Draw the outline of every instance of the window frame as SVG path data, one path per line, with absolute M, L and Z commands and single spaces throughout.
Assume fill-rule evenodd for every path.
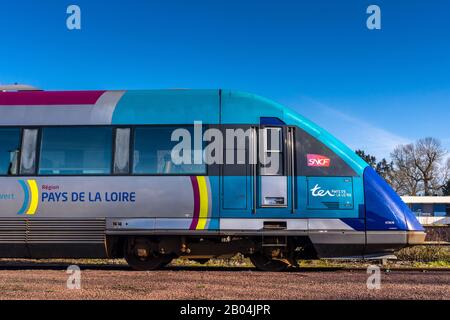
M 115 176 L 200 176 L 208 176 L 211 171 L 214 171 L 214 167 L 205 163 L 205 172 L 201 174 L 135 174 L 132 173 L 132 167 L 134 164 L 134 145 L 135 129 L 141 127 L 168 127 L 166 126 L 192 127 L 194 124 L 105 124 L 82 124 L 78 125 L 5 125 L 0 128 L 16 128 L 20 130 L 20 138 L 18 159 L 18 168 L 21 168 L 21 161 L 23 133 L 25 129 L 38 129 L 38 137 L 36 145 L 36 170 L 34 174 L 26 175 L 21 174 L 19 169 L 18 175 L 4 175 L 0 174 L 0 178 L 7 177 L 69 177 L 98 176 L 102 177 Z M 52 128 L 57 127 L 67 128 L 76 127 L 108 127 L 112 129 L 111 160 L 111 172 L 108 174 L 87 174 L 81 175 L 77 174 L 59 175 L 54 175 L 38 174 L 40 167 L 40 161 L 42 138 L 42 129 L 48 127 Z M 117 128 L 130 128 L 129 164 L 130 168 L 128 174 L 118 174 L 114 173 L 115 134 Z M 298 176 L 306 176 L 298 166 L 298 156 L 300 151 L 297 147 L 297 132 L 294 135 L 294 143 L 295 171 Z M 281 127 L 283 133 L 284 141 L 286 141 L 286 128 L 290 126 L 280 125 L 281 126 L 266 125 L 258 125 L 258 129 L 265 127 Z M 288 174 L 288 168 L 286 165 L 287 150 L 282 150 L 285 154 L 283 164 L 284 175 Z M 360 177 L 348 164 L 345 164 L 353 171 L 353 175 L 335 175 L 335 177 Z M 217 125 L 203 124 L 203 131 Z M 304 130 L 296 126 L 292 126 L 297 131 Z M 260 174 L 258 165 L 258 175 Z M 324 176 L 322 175 L 314 175 L 317 176 Z
M 14 125 L 8 125 L 4 126 L 1 126 L 0 129 L 17 129 L 19 132 L 19 139 L 17 159 L 17 174 L 13 175 L 7 174 L 2 174 L 0 171 L 0 176 L 1 178 L 6 177 L 20 177 L 21 175 L 20 171 L 21 165 L 22 147 L 23 133 L 24 129 L 28 129 L 30 127 L 25 127 Z M 39 140 L 39 135 L 38 138 Z
M 112 162 L 111 175 L 114 176 L 127 176 L 131 174 L 131 165 L 132 165 L 131 161 L 132 157 L 130 153 L 131 153 L 132 149 L 131 145 L 132 143 L 132 133 L 133 129 L 129 126 L 113 126 L 113 131 L 112 136 L 113 134 L 112 156 Z M 116 171 L 117 149 L 117 134 L 118 130 L 129 130 L 128 143 L 128 166 L 126 172 L 118 172 Z
M 170 176 L 209 176 L 209 171 L 210 169 L 208 164 L 204 163 L 205 169 L 203 173 L 172 173 L 168 174 L 148 173 L 134 173 L 134 156 L 135 146 L 136 128 L 148 128 L 169 127 L 190 128 L 195 126 L 192 124 L 153 124 L 151 125 L 136 125 L 128 126 L 131 128 L 130 147 L 130 165 L 129 176 L 143 177 L 148 176 L 155 176 L 159 177 Z M 202 128 L 205 132 L 211 126 L 207 124 L 203 124 Z M 125 127 L 123 126 L 117 126 L 120 127 Z
M 38 137 L 36 147 L 36 168 L 34 176 L 37 177 L 103 177 L 114 176 L 114 162 L 115 140 L 115 132 L 116 128 L 121 126 L 109 125 L 48 125 L 50 126 L 44 125 L 46 126 L 28 127 L 22 129 L 29 129 L 38 128 Z M 109 169 L 110 171 L 109 173 L 101 174 L 96 173 L 88 174 L 40 174 L 40 164 L 42 147 L 43 137 L 43 132 L 45 128 L 107 128 L 111 129 L 111 137 L 110 135 L 111 143 L 111 153 Z
M 278 125 L 280 126 L 272 125 L 260 125 L 258 128 L 258 132 L 256 136 L 258 148 L 258 153 L 257 155 L 258 159 L 258 176 L 262 177 L 265 176 L 279 177 L 280 176 L 286 176 L 290 173 L 288 171 L 287 158 L 289 155 L 287 154 L 288 150 L 287 141 L 287 130 L 288 126 L 284 125 Z M 272 174 L 262 174 L 265 168 L 259 160 L 260 152 L 259 148 L 263 148 L 262 152 L 265 158 L 267 153 L 279 154 L 281 159 L 280 163 L 281 167 L 280 173 Z M 280 135 L 280 149 L 278 150 L 267 149 L 268 144 L 267 137 L 267 129 L 274 129 L 279 130 Z M 264 139 L 264 141 L 259 141 L 260 137 Z M 262 131 L 262 133 L 259 132 Z
M 20 149 L 19 170 L 19 176 L 22 177 L 32 177 L 37 176 L 40 160 L 39 162 L 40 154 L 40 143 L 42 132 L 40 128 L 34 127 L 25 127 L 21 128 L 21 142 Z M 35 151 L 34 158 L 34 169 L 32 174 L 26 174 L 22 173 L 22 158 L 23 144 L 23 140 L 25 136 L 24 132 L 27 130 L 31 131 L 35 130 L 37 132 L 36 137 L 36 139 L 34 147 L 34 153 Z
M 81 177 L 147 177 L 156 176 L 160 177 L 169 176 L 208 176 L 210 172 L 210 165 L 204 163 L 205 171 L 202 173 L 182 173 L 160 174 L 133 174 L 134 156 L 134 146 L 135 128 L 145 128 L 149 127 L 153 128 L 160 127 L 181 127 L 179 128 L 193 127 L 193 124 L 133 124 L 129 125 L 125 124 L 115 124 L 111 125 L 105 124 L 97 124 L 91 125 L 82 124 L 80 125 L 10 125 L 0 126 L 0 128 L 12 128 L 19 129 L 18 175 L 0 175 L 0 178 L 9 177 Z M 111 128 L 112 132 L 111 137 L 111 150 L 110 173 L 106 174 L 39 174 L 40 166 L 41 149 L 42 145 L 43 129 L 48 128 L 75 128 L 81 128 L 86 127 L 93 128 L 102 127 Z M 129 159 L 129 170 L 128 174 L 114 173 L 114 162 L 116 145 L 115 140 L 117 129 L 125 129 L 130 128 Z M 22 144 L 24 129 L 34 129 L 38 130 L 36 145 L 36 150 L 35 169 L 34 173 L 25 175 L 20 172 L 22 151 L 23 146 Z M 203 124 L 203 129 L 204 131 L 212 126 L 208 124 Z

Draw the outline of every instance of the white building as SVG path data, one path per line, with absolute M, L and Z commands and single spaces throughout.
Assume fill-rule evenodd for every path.
M 401 198 L 411 209 L 415 213 L 419 220 L 421 224 L 426 225 L 450 225 L 450 196 L 405 196 Z

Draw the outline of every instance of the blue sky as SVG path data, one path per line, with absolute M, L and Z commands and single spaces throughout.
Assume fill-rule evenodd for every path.
M 1 0 L 0 29 L 2 33 L 0 56 L 0 83 L 30 83 L 45 89 L 130 89 L 177 88 L 229 88 L 257 93 L 293 107 L 334 134 L 353 148 L 362 148 L 380 157 L 387 156 L 395 145 L 427 136 L 439 137 L 445 146 L 450 148 L 450 1 L 442 0 L 420 1 L 411 0 L 381 1 L 350 0 L 344 1 L 267 1 L 263 0 L 167 1 L 41 0 L 8 1 Z M 82 13 L 82 31 L 69 31 L 66 27 L 66 7 L 71 4 L 80 5 Z M 382 29 L 371 31 L 366 28 L 366 8 L 371 4 L 380 5 L 382 17 Z

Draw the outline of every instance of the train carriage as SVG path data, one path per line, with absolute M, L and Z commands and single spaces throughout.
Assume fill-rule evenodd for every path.
M 426 234 L 413 214 L 382 178 L 351 150 L 327 132 L 290 109 L 267 99 L 251 94 L 226 90 L 75 91 L 42 91 L 32 90 L 0 91 L 0 257 L 45 258 L 125 258 L 132 267 L 139 270 L 152 270 L 168 264 L 173 258 L 182 257 L 203 262 L 213 257 L 231 256 L 238 253 L 248 256 L 260 270 L 282 270 L 301 259 L 324 258 L 382 258 L 406 246 L 422 243 Z M 172 158 L 180 142 L 193 145 L 192 152 L 183 149 L 178 156 L 193 161 L 177 162 Z M 228 161 L 211 162 L 205 154 L 212 143 L 216 148 L 210 156 Z M 260 161 L 259 156 L 277 161 L 275 169 Z M 245 133 L 241 142 L 236 133 Z

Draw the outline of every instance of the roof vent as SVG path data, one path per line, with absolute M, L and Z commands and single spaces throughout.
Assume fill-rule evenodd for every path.
M 2 85 L 0 83 L 0 90 L 1 92 L 18 91 L 42 91 L 42 90 L 33 86 L 24 84 L 20 84 Z

